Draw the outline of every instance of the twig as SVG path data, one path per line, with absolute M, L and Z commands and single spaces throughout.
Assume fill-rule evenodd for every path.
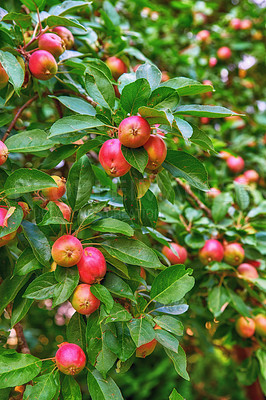
M 54 94 L 63 94 L 63 93 L 75 95 L 76 96 L 82 98 L 92 105 L 94 107 L 96 107 L 98 104 L 89 97 L 81 93 L 72 91 L 67 89 L 62 89 L 55 91 Z
M 199 208 L 205 212 L 210 219 L 212 219 L 212 214 L 210 209 L 204 205 L 201 201 L 192 191 L 189 185 L 185 183 L 183 183 L 179 178 L 175 178 L 176 181 L 185 191 L 197 204 Z
M 26 339 L 24 335 L 23 328 L 21 324 L 22 323 L 18 323 L 14 325 L 14 329 L 15 329 L 18 341 L 18 346 L 17 351 L 24 354 L 30 354 L 30 350 L 27 343 Z

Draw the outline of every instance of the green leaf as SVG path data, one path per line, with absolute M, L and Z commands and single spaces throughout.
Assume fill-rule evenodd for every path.
M 166 348 L 165 347 L 165 351 L 168 356 L 172 361 L 174 365 L 176 371 L 180 376 L 186 380 L 190 380 L 189 376 L 186 370 L 187 363 L 186 359 L 186 355 L 182 347 L 179 345 L 178 349 L 178 353 L 172 351 Z
M 102 243 L 102 245 L 110 255 L 128 264 L 137 265 L 149 268 L 158 268 L 163 267 L 159 260 L 157 256 L 153 250 L 143 243 L 137 240 L 126 238 L 116 238 L 118 239 L 109 240 Z
M 85 145 L 80 146 L 78 150 L 77 149 L 76 158 L 78 161 L 83 155 L 87 153 L 91 150 L 99 146 L 102 143 L 99 140 L 95 139 L 91 139 L 85 143 L 83 144 Z
M 241 297 L 236 294 L 235 292 L 228 288 L 227 289 L 227 290 L 229 297 L 231 300 L 230 304 L 235 310 L 243 316 L 246 317 L 250 317 L 250 313 L 249 309 L 244 302 Z
M 266 379 L 266 353 L 265 349 L 261 348 L 260 348 L 256 351 L 256 355 L 259 361 L 261 374 L 262 374 L 263 378 Z
M 183 298 L 186 293 L 191 290 L 194 285 L 194 279 L 192 276 L 188 276 L 192 273 L 191 269 L 185 271 L 185 266 L 179 264 L 178 266 L 172 266 L 163 271 L 157 276 L 153 282 L 151 289 L 150 295 L 151 299 L 159 302 L 163 304 L 168 304 L 173 302 L 178 301 Z
M 119 322 L 115 323 L 116 330 L 116 334 L 114 334 L 110 331 L 106 331 L 106 344 L 111 351 L 123 362 L 129 359 L 134 353 L 136 349 L 136 346 L 131 338 L 129 330 L 125 322 L 117 323 Z
M 40 300 L 44 300 L 53 297 L 55 288 L 56 287 L 58 283 L 55 278 L 54 273 L 55 272 L 48 272 L 41 275 L 31 282 L 27 288 L 23 296 L 23 297 L 31 299 Z
M 77 0 L 67 0 L 57 5 L 52 7 L 49 11 L 49 14 L 58 16 L 59 15 L 69 14 L 74 12 L 75 11 L 79 11 L 84 8 L 89 8 L 87 7 L 91 4 L 90 0 L 89 2 L 84 0 L 79 1 Z
M 91 202 L 79 210 L 78 219 L 78 224 L 81 225 L 86 225 L 90 223 L 95 220 L 96 216 L 96 214 L 102 210 L 108 203 L 104 201 L 102 202 L 92 202 L 91 200 Z
M 59 377 L 59 371 L 57 370 L 42 375 L 34 379 L 33 380 L 33 386 L 29 385 L 26 386 L 26 389 L 24 394 L 23 399 L 28 400 L 32 399 L 45 400 L 53 400 L 56 394 L 60 384 Z
M 35 130 L 25 131 L 8 137 L 5 143 L 8 148 L 9 152 L 14 153 L 25 153 L 36 152 L 46 150 L 51 148 L 55 143 L 47 138 L 47 133 L 40 129 L 33 129 Z
M 231 204 L 232 204 L 233 200 L 230 194 L 231 193 L 222 193 L 213 199 L 212 210 L 212 216 L 215 222 L 216 223 L 217 223 L 223 219 L 226 215 Z
M 110 350 L 107 346 L 105 342 L 105 332 L 103 335 L 103 341 L 101 350 L 97 356 L 97 360 L 95 366 L 95 367 L 103 376 L 105 379 L 107 373 L 113 366 L 117 358 L 117 356 L 112 352 Z
M 179 177 L 183 178 L 187 180 L 189 184 L 197 188 L 197 189 L 205 191 L 208 190 L 207 181 L 207 174 L 206 170 L 204 166 L 201 162 L 191 155 L 182 151 L 168 150 L 166 159 L 164 163 L 163 162 L 163 167 L 169 171 L 174 177 Z
M 157 316 L 154 318 L 154 322 L 155 322 L 162 328 L 178 336 L 182 336 L 183 334 L 183 325 L 180 321 L 173 317 L 166 315 L 160 315 L 162 316 Z
M 143 78 L 147 80 L 149 83 L 151 90 L 152 90 L 156 89 L 159 85 L 161 81 L 161 76 L 162 76 L 160 71 L 155 65 L 147 63 L 145 63 L 138 67 L 138 68 L 136 72 L 136 78 L 139 79 Z
M 228 304 L 231 300 L 225 288 L 221 286 L 216 286 L 209 292 L 208 299 L 208 306 L 209 310 L 213 313 L 214 317 L 216 318 L 222 314 L 222 306 L 224 306 L 224 304 L 228 302 Z
M 83 315 L 79 314 L 80 313 L 75 312 L 69 321 L 67 326 L 66 333 L 67 340 L 71 343 L 72 343 L 79 345 L 85 352 L 86 350 L 86 339 L 85 335 L 86 329 L 86 325 L 83 318 Z
M 16 93 L 19 94 L 19 90 L 21 87 L 24 81 L 24 72 L 21 66 L 16 57 L 12 54 L 11 53 L 0 50 L 0 62 L 5 70 L 9 78 L 10 83 L 12 84 Z
M 19 385 L 23 385 L 31 380 L 41 372 L 42 361 L 35 357 L 31 355 L 27 354 L 20 354 L 15 352 L 10 354 L 1 353 L 0 358 L 0 389 L 8 387 L 13 387 Z
M 8 304 L 13 301 L 16 296 L 20 290 L 26 283 L 29 280 L 30 276 L 28 275 L 26 276 L 18 277 L 18 276 L 6 278 L 1 284 L 0 287 L 0 299 L 1 297 L 0 315 L 1 315 Z
M 96 111 L 94 107 L 89 103 L 86 101 L 82 99 L 77 97 L 63 96 L 58 97 L 54 96 L 48 96 L 50 97 L 57 100 L 66 107 L 71 110 L 79 114 L 83 115 L 94 116 L 96 115 Z
M 92 223 L 91 228 L 96 231 L 105 232 L 110 233 L 108 232 L 116 233 L 120 233 L 125 235 L 131 237 L 134 235 L 134 229 L 129 225 L 125 222 L 112 218 L 103 218 Z
M 128 298 L 134 303 L 136 303 L 136 300 L 130 287 L 125 281 L 116 275 L 112 273 L 108 272 L 105 277 L 103 286 L 108 289 L 111 293 L 117 296 L 124 298 Z
M 91 286 L 91 293 L 101 301 L 105 306 L 106 312 L 109 313 L 112 309 L 114 305 L 114 301 L 110 293 L 106 288 L 105 286 L 99 284 L 95 284 Z
M 21 320 L 27 313 L 33 303 L 34 300 L 30 299 L 23 298 L 22 296 L 24 292 L 24 288 L 22 288 L 15 298 L 12 308 L 11 323 L 11 327 L 12 327 L 17 323 L 21 321 Z
M 169 398 L 169 400 L 184 400 L 184 398 L 178 393 L 177 393 L 176 389 L 173 389 L 173 390 Z
M 153 108 L 155 108 L 159 110 L 174 110 L 177 106 L 179 102 L 179 98 L 178 93 L 174 89 L 167 87 L 159 87 L 153 91 L 149 99 L 148 98 L 147 106 Z
M 143 318 L 140 318 L 136 319 L 132 319 L 127 325 L 129 329 L 132 338 L 137 348 L 138 347 L 151 341 L 155 338 L 155 331 L 152 326 L 150 322 Z
M 88 157 L 85 155 L 73 164 L 69 172 L 67 183 L 67 198 L 69 203 L 71 207 L 74 211 L 79 209 L 85 205 L 89 200 L 94 182 L 94 174 L 90 163 Z
M 89 392 L 92 400 L 123 400 L 122 395 L 118 387 L 112 379 L 111 376 L 104 380 L 99 371 L 96 370 L 92 371 L 88 371 L 87 381 Z
M 57 205 L 53 202 L 49 202 L 46 208 L 48 209 L 47 213 L 45 213 L 41 222 L 37 224 L 40 226 L 52 225 L 56 224 L 59 225 L 63 225 L 68 224 L 68 221 L 63 218 L 63 215 L 61 211 Z
M 207 136 L 205 132 L 201 130 L 196 126 L 193 124 L 189 124 L 191 125 L 193 129 L 193 133 L 191 137 L 190 136 L 190 141 L 195 144 L 199 146 L 205 150 L 210 150 L 214 152 L 215 152 L 211 139 Z
M 31 20 L 31 16 L 29 15 L 24 14 L 15 12 L 8 12 L 2 19 L 2 21 L 16 22 L 18 24 L 23 28 L 27 28 L 31 26 L 32 22 Z
M 53 301 L 53 305 L 52 303 L 53 308 L 60 304 L 61 304 L 67 300 L 72 294 L 79 282 L 79 274 L 78 270 L 76 266 L 70 268 L 66 268 L 58 266 L 57 266 L 54 275 L 55 273 L 55 279 L 56 279 L 58 283 L 55 288 L 54 290 Z
M 90 97 L 102 107 L 110 109 L 114 108 L 115 98 L 115 94 L 113 86 L 110 80 L 103 71 L 91 65 L 86 68 L 85 75 L 85 87 L 87 92 Z
M 138 111 L 140 115 L 148 121 L 150 125 L 157 124 L 164 124 L 172 126 L 173 120 L 174 122 L 174 117 L 171 111 L 169 110 L 158 110 L 154 108 L 143 106 L 141 107 L 140 107 Z
M 42 231 L 34 224 L 28 221 L 24 221 L 23 220 L 22 225 L 23 232 L 30 245 L 37 260 L 43 265 L 48 267 L 50 266 L 49 262 L 51 257 L 51 251 L 49 243 L 46 237 Z
M 49 138 L 58 136 L 79 131 L 89 130 L 97 127 L 104 126 L 104 123 L 98 120 L 96 117 L 79 115 L 72 115 L 74 116 L 70 116 L 64 117 L 56 121 L 52 126 L 50 130 L 50 133 Z
M 135 168 L 142 173 L 143 173 L 147 165 L 148 161 L 148 154 L 144 147 L 134 148 L 136 149 L 126 147 L 122 145 L 121 149 L 124 156 L 127 162 Z
M 82 25 L 78 22 L 78 20 L 68 17 L 57 16 L 51 15 L 52 16 L 48 16 L 48 17 L 46 20 L 47 25 L 51 27 L 56 26 L 62 26 L 66 27 L 69 26 L 74 27 L 87 31 L 87 29 Z
M 23 212 L 21 207 L 16 203 L 15 203 L 14 207 L 16 207 L 14 211 L 11 216 L 7 219 L 7 226 L 3 227 L 1 225 L 0 230 L 0 238 L 1 238 L 13 232 L 17 231 L 22 221 L 23 217 Z M 12 203 L 11 202 L 10 206 L 13 207 Z
M 164 330 L 155 329 L 155 338 L 162 346 L 171 350 L 172 351 L 177 353 L 178 351 L 179 341 L 170 333 Z
M 195 105 L 193 104 L 191 105 L 186 105 L 177 107 L 177 108 L 174 115 L 189 115 L 203 117 L 218 118 L 222 117 L 221 118 L 230 116 L 235 115 L 243 115 L 234 112 L 226 108 L 218 106 L 199 105 Z
M 250 202 L 249 195 L 247 191 L 244 187 L 244 185 L 234 182 L 234 186 L 236 197 L 236 201 L 242 211 L 248 208 Z
M 146 79 L 141 78 L 127 85 L 123 88 L 120 100 L 121 104 L 125 111 L 131 114 L 136 114 L 139 107 L 147 105 L 147 101 L 150 95 L 151 91 L 149 83 Z
M 13 275 L 18 275 L 20 276 L 25 275 L 35 270 L 40 269 L 42 268 L 42 264 L 36 259 L 33 252 L 31 248 L 27 247 L 21 254 L 17 260 L 15 266 L 13 273 Z
M 82 400 L 82 396 L 80 387 L 73 376 L 67 375 L 66 375 L 63 380 L 62 385 L 62 390 L 61 388 L 63 399 L 66 400 L 74 400 L 72 399 L 78 400 Z
M 128 321 L 132 319 L 132 315 L 121 305 L 118 303 L 114 303 L 114 305 L 112 309 L 109 314 L 104 313 L 103 314 L 101 309 L 101 315 L 102 319 L 106 324 L 112 322 L 124 322 Z
M 175 116 L 174 122 L 174 126 L 175 124 L 177 128 L 184 138 L 189 139 L 192 137 L 193 133 L 193 129 L 191 125 L 186 121 L 180 118 L 176 117 Z
M 54 168 L 63 160 L 64 160 L 73 155 L 77 150 L 79 146 L 74 144 L 67 144 L 69 145 L 61 146 L 59 147 L 54 149 L 45 159 L 41 165 L 41 168 L 46 170 Z
M 57 185 L 55 181 L 47 174 L 41 171 L 34 169 L 21 168 L 16 170 L 8 176 L 4 187 L 6 195 L 9 196 L 17 195 L 21 194 L 40 190 L 51 187 L 56 187 Z
M 32 11 L 36 11 L 37 6 L 38 8 L 42 8 L 42 7 L 46 2 L 46 0 L 20 0 L 24 5 Z
M 164 168 L 163 170 L 158 173 L 160 174 L 157 174 L 157 182 L 160 189 L 164 198 L 165 198 L 170 202 L 173 204 L 174 204 L 175 197 L 175 193 L 171 183 L 171 179 L 168 172 Z
M 192 95 L 204 93 L 208 92 L 213 91 L 213 87 L 211 85 L 207 85 L 201 84 L 201 83 L 191 79 L 183 77 L 176 77 L 160 84 L 161 87 L 168 87 L 172 88 L 176 90 L 180 96 Z

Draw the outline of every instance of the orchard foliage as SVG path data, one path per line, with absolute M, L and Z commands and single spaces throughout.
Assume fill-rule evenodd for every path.
M 124 399 L 115 381 L 120 375 L 126 373 L 138 358 L 149 356 L 157 346 L 162 346 L 179 376 L 189 381 L 185 351 L 190 331 L 193 343 L 201 338 L 193 337 L 194 328 L 203 334 L 204 325 L 208 327 L 213 345 L 234 349 L 236 344 L 248 350 L 250 357 L 239 367 L 238 380 L 246 387 L 258 381 L 265 392 L 265 316 L 262 308 L 265 301 L 265 224 L 261 217 L 265 214 L 265 203 L 258 187 L 265 185 L 262 175 L 262 166 L 255 163 L 255 154 L 247 161 L 236 152 L 237 138 L 233 138 L 233 149 L 227 149 L 226 141 L 213 135 L 212 119 L 225 135 L 233 124 L 246 126 L 245 112 L 237 110 L 233 101 L 223 104 L 218 83 L 215 94 L 212 80 L 198 78 L 181 66 L 182 77 L 174 74 L 175 66 L 169 68 L 171 77 L 155 65 L 162 65 L 161 54 L 153 55 L 152 36 L 147 38 L 147 51 L 142 47 L 140 34 L 130 30 L 131 11 L 143 5 L 132 2 L 127 10 L 108 1 L 91 3 L 86 1 L 21 0 L 0 9 L 0 117 L 1 129 L 0 154 L 0 243 L 1 265 L 0 306 L 4 328 L 1 332 L 0 363 L 0 394 L 3 399 L 20 392 L 23 399 L 82 399 L 91 396 L 92 400 Z M 48 308 L 47 298 L 52 310 L 66 304 L 73 311 L 59 348 L 44 359 L 31 354 L 22 329 L 23 321 L 36 305 Z M 214 51 L 213 42 L 217 34 L 201 29 L 180 57 L 186 65 L 188 54 L 193 65 L 198 63 L 197 54 L 191 49 L 206 47 L 210 53 L 201 68 L 213 67 L 234 57 L 226 41 Z M 15 350 L 9 346 L 7 331 L 14 327 L 18 341 Z M 229 29 L 249 30 L 248 23 L 235 21 Z M 183 399 L 174 389 L 170 400 Z M 211 177 L 211 185 L 218 186 L 210 189 L 207 170 Z M 227 181 L 220 178 L 226 171 Z M 220 165 L 216 174 L 214 162 Z M 87 387 L 78 383 L 87 380 Z

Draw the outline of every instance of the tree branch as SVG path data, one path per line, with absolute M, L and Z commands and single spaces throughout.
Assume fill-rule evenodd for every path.
M 22 327 L 21 323 L 18 323 L 14 325 L 14 329 L 15 329 L 18 341 L 18 346 L 17 351 L 24 354 L 30 354 L 30 350 L 27 343 L 26 339 L 24 335 L 23 327 Z

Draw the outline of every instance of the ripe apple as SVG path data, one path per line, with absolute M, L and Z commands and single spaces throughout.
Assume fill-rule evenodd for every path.
M 120 59 L 116 57 L 109 57 L 106 61 L 106 63 L 110 70 L 112 74 L 114 79 L 117 80 L 122 74 L 127 72 L 127 67 L 125 63 Z
M 17 231 L 15 231 L 0 238 L 0 247 L 2 247 L 6 245 L 12 240 L 15 238 Z M 7 214 L 8 211 L 9 210 L 3 207 L 0 207 L 0 226 L 3 227 L 5 226 L 5 218 Z
M 208 197 L 213 199 L 217 197 L 217 196 L 221 194 L 221 191 L 219 189 L 212 187 L 207 193 L 207 195 Z
M 231 49 L 230 51 L 229 47 L 224 46 L 220 48 L 219 48 L 217 52 L 217 57 L 221 60 L 226 60 L 230 58 L 232 54 Z
M 202 30 L 197 33 L 196 38 L 197 40 L 202 42 L 209 43 L 210 41 L 210 32 L 207 30 Z
M 8 149 L 6 145 L 5 146 L 4 142 L 0 141 L 0 165 L 3 165 L 6 161 L 8 157 Z
M 9 79 L 9 77 L 2 65 L 0 62 L 0 90 L 4 88 L 8 83 Z
M 259 277 L 258 273 L 255 267 L 247 263 L 243 263 L 239 265 L 237 269 L 238 274 L 245 279 L 249 280 L 256 279 Z
M 66 188 L 65 179 L 55 175 L 50 176 L 52 177 L 57 184 L 57 187 L 52 187 L 44 189 L 42 191 L 43 194 L 48 200 L 55 201 L 61 198 L 64 194 L 66 190 Z
M 237 266 L 241 264 L 244 259 L 245 255 L 244 249 L 242 248 L 241 244 L 237 243 L 230 243 L 225 246 L 224 253 L 224 261 L 230 265 L 235 266 Z
M 121 148 L 121 142 L 117 139 L 108 139 L 102 146 L 99 153 L 99 160 L 102 166 L 109 176 L 114 177 L 119 177 L 124 175 L 130 170 L 131 166 L 125 159 L 122 153 Z
M 262 336 L 262 337 L 266 337 L 266 316 L 262 314 L 257 314 L 253 319 L 255 323 L 255 327 L 256 333 Z
M 23 218 L 26 218 L 29 213 L 30 213 L 30 209 L 27 203 L 25 202 L 18 202 L 18 205 L 21 206 L 21 207 L 23 211 Z
M 239 184 L 247 185 L 248 183 L 248 182 L 245 176 L 244 175 L 240 175 L 238 176 L 234 179 L 234 183 L 235 182 Z
M 82 256 L 80 260 L 77 264 L 78 269 L 81 282 L 89 284 L 99 283 L 102 280 L 106 273 L 106 262 L 104 257 L 100 250 L 96 248 L 92 247 L 86 247 L 83 251 Z
M 234 173 L 238 173 L 242 171 L 244 169 L 245 163 L 242 157 L 238 156 L 237 157 L 231 156 L 226 160 L 226 161 L 228 168 Z
M 154 339 L 153 340 L 140 346 L 136 349 L 136 357 L 140 358 L 144 358 L 149 355 L 153 352 L 156 346 L 158 340 Z M 162 329 L 161 327 L 156 324 L 154 328 L 155 329 Z
M 81 372 L 84 368 L 86 364 L 86 356 L 84 352 L 78 345 L 71 343 L 64 342 L 58 346 L 59 348 L 56 353 L 55 357 L 56 365 L 60 371 L 67 375 L 75 375 Z
M 55 241 L 52 247 L 52 257 L 55 262 L 59 265 L 63 267 L 71 267 L 77 264 L 80 260 L 83 252 L 83 248 L 81 242 L 75 237 L 71 235 L 63 235 Z
M 169 260 L 172 265 L 177 264 L 184 264 L 187 258 L 187 250 L 182 246 L 176 243 L 172 242 L 171 245 L 176 251 L 178 255 L 178 256 L 168 247 L 165 245 L 162 250 L 162 254 L 164 254 L 168 260 Z
M 248 170 L 244 172 L 244 175 L 248 182 L 249 183 L 253 182 L 257 182 L 259 179 L 259 173 L 258 175 L 257 171 L 253 170 Z
M 241 317 L 238 318 L 235 325 L 235 328 L 238 334 L 243 338 L 249 338 L 253 336 L 255 332 L 255 322 L 250 318 L 241 316 Z
M 210 118 L 206 117 L 201 117 L 200 120 L 201 124 L 205 124 L 204 125 L 209 123 L 210 122 Z
M 56 26 L 58 27 L 54 27 L 52 31 L 54 32 L 64 41 L 66 49 L 69 50 L 73 47 L 74 43 L 74 38 L 70 30 L 62 26 Z
M 54 202 L 59 208 L 63 215 L 63 218 L 67 220 L 68 221 L 70 221 L 71 213 L 71 209 L 66 203 L 57 201 L 54 201 Z
M 222 245 L 218 240 L 214 239 L 210 239 L 205 242 L 205 243 L 204 247 L 199 251 L 199 258 L 201 262 L 203 265 L 207 265 L 211 262 L 214 261 L 218 261 L 218 262 L 222 261 L 222 260 L 224 256 L 224 250 Z
M 32 75 L 37 79 L 46 81 L 52 78 L 56 75 L 58 69 L 56 61 L 53 55 L 47 51 L 45 50 L 37 50 L 30 56 L 29 63 L 29 68 Z
M 131 148 L 137 148 L 143 146 L 147 142 L 150 137 L 151 129 L 149 124 L 146 119 L 139 116 L 130 116 L 132 117 L 125 118 L 120 124 L 118 128 L 118 137 L 121 143 L 125 146 Z
M 74 291 L 72 296 L 71 299 L 71 303 L 74 309 L 79 313 L 85 315 L 89 315 L 99 308 L 100 304 L 100 300 L 95 297 L 91 292 L 90 287 L 91 289 L 91 285 L 85 284 L 79 284 Z
M 149 139 L 144 145 L 145 150 L 147 151 L 149 157 L 147 166 L 145 167 L 151 170 L 156 170 L 164 161 L 166 157 L 167 153 L 167 148 L 162 138 L 156 135 L 151 135 Z
M 252 21 L 248 19 L 243 19 L 241 22 L 241 30 L 248 30 L 252 28 Z
M 209 62 L 209 67 L 213 68 L 214 67 L 215 67 L 218 61 L 216 57 L 210 57 Z
M 231 154 L 225 151 L 221 151 L 219 154 L 220 158 L 223 158 L 221 159 L 226 160 L 230 157 L 231 157 Z
M 56 34 L 52 33 L 45 33 L 40 36 L 40 37 L 38 41 L 38 46 L 40 50 L 45 50 L 51 53 L 54 57 L 58 58 L 60 55 L 64 53 L 66 46 L 65 48 L 65 43 L 61 37 Z
M 230 27 L 235 30 L 237 30 L 241 29 L 241 23 L 242 21 L 238 18 L 232 18 L 230 22 Z

